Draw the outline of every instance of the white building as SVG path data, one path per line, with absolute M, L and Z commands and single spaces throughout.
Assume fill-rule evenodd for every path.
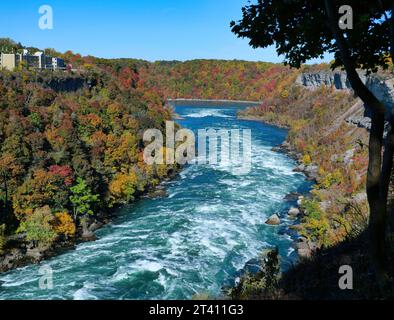
M 2 53 L 0 55 L 0 69 L 6 69 L 12 71 L 16 68 L 23 62 L 25 68 L 26 67 L 33 68 L 43 70 L 41 69 L 58 70 L 65 70 L 65 64 L 63 59 L 55 57 L 47 56 L 41 51 L 36 52 L 34 55 L 30 55 L 25 48 L 22 53 L 23 54 L 17 53 L 8 54 Z
M 64 70 L 65 68 L 65 63 L 63 59 L 55 57 L 53 57 L 52 60 L 52 66 L 53 70 Z

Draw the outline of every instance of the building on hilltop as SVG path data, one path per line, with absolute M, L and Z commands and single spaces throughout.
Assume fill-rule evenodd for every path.
M 29 54 L 25 48 L 22 53 L 0 53 L 0 69 L 6 69 L 11 71 L 18 67 L 22 64 L 23 67 L 31 68 L 41 70 L 65 70 L 65 63 L 63 59 L 55 57 L 45 55 L 43 52 L 39 51 L 33 55 Z
M 1 53 L 0 56 L 0 67 L 5 69 L 12 70 L 20 65 L 21 59 L 21 55 L 19 54 L 9 54 Z

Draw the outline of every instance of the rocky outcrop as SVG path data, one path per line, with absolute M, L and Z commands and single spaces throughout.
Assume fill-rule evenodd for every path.
M 79 78 L 64 78 L 62 79 L 52 79 L 43 84 L 46 87 L 48 87 L 52 89 L 57 92 L 70 92 L 77 91 L 83 88 L 86 84 L 85 79 Z
M 16 268 L 25 266 L 29 264 L 36 264 L 70 248 L 74 248 L 74 244 L 71 242 L 61 242 L 57 243 L 52 246 L 44 247 L 36 247 L 31 243 L 19 240 L 16 245 L 1 256 L 0 257 L 0 273 L 8 271 Z
M 295 249 L 296 249 L 298 254 L 300 258 L 310 258 L 315 250 L 319 247 L 313 242 L 304 237 L 300 237 L 295 245 Z
M 323 86 L 323 85 L 333 87 L 338 90 L 350 90 L 352 89 L 345 72 L 341 71 L 321 71 L 319 72 L 303 73 L 297 78 L 296 82 L 301 85 L 313 89 Z M 378 75 L 371 75 L 367 76 L 363 71 L 359 71 L 360 78 L 378 99 L 384 103 L 388 111 L 392 110 L 394 105 L 394 77 Z
M 313 181 L 317 180 L 319 169 L 319 167 L 318 166 L 313 164 L 309 165 L 306 165 L 300 162 L 300 164 L 292 171 L 297 172 L 304 173 L 309 181 Z
M 342 72 L 336 72 L 322 71 L 320 72 L 303 73 L 297 78 L 296 82 L 306 87 L 313 88 L 318 88 L 324 85 L 330 87 L 334 87 L 339 90 L 351 89 L 351 87 L 347 77 L 346 73 Z
M 26 253 L 21 250 L 17 248 L 11 249 L 8 253 L 3 256 L 0 256 L 0 272 L 4 272 L 21 266 L 25 264 L 27 260 Z
M 43 86 L 51 89 L 57 92 L 74 92 L 84 88 L 89 89 L 97 85 L 96 81 L 87 77 L 79 76 L 60 76 L 56 77 L 53 77 L 49 79 L 43 79 Z

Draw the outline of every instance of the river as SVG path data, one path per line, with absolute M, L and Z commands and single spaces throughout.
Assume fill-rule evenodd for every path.
M 39 289 L 40 266 L 32 265 L 0 275 L 0 299 L 189 299 L 198 294 L 218 295 L 224 285 L 230 284 L 244 264 L 258 256 L 263 249 L 278 246 L 282 257 L 282 268 L 288 267 L 296 257 L 290 236 L 277 231 L 281 228 L 265 225 L 266 218 L 274 213 L 285 211 L 291 204 L 282 200 L 289 192 L 305 192 L 310 186 L 303 175 L 293 172 L 295 162 L 283 154 L 273 152 L 271 148 L 281 143 L 286 137 L 286 130 L 253 121 L 240 120 L 236 119 L 237 107 L 225 105 L 211 108 L 178 106 L 176 110 L 183 120 L 177 120 L 182 126 L 194 130 L 206 128 L 252 129 L 252 170 L 246 175 L 235 175 L 225 167 L 206 165 L 188 165 L 174 181 L 165 183 L 169 197 L 157 199 L 144 199 L 132 205 L 122 208 L 112 223 L 97 231 L 98 241 L 79 244 L 76 249 L 53 258 L 40 264 L 53 269 L 53 289 Z M 287 223 L 286 217 L 282 222 Z

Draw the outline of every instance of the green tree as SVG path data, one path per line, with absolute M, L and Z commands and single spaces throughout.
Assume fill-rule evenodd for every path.
M 20 43 L 16 43 L 16 42 L 9 38 L 0 38 L 0 52 L 7 53 L 15 53 L 20 51 L 23 47 Z
M 385 121 L 385 108 L 383 104 L 367 87 L 361 79 L 357 69 L 363 69 L 367 73 L 376 72 L 379 67 L 386 69 L 390 66 L 390 56 L 394 57 L 394 0 L 361 1 L 353 0 L 258 0 L 256 4 L 249 4 L 243 8 L 243 18 L 238 22 L 231 22 L 232 31 L 240 37 L 249 38 L 251 46 L 264 48 L 275 44 L 278 54 L 284 55 L 286 63 L 298 68 L 309 59 L 322 57 L 325 52 L 335 53 L 335 62 L 333 68 L 341 66 L 345 68 L 350 84 L 355 92 L 370 110 L 371 114 L 371 124 L 369 148 L 369 163 L 367 181 L 367 190 L 370 213 L 369 231 L 370 235 L 370 251 L 376 274 L 381 285 L 387 283 L 386 233 L 387 223 L 387 202 L 391 171 L 393 164 L 394 134 L 394 122 L 391 116 L 391 129 L 385 143 L 383 137 Z M 350 6 L 353 10 L 353 28 L 342 30 L 339 25 L 339 20 L 344 15 L 339 13 L 339 8 L 344 5 Z M 382 150 L 385 144 L 384 156 L 382 158 Z
M 29 215 L 26 220 L 22 221 L 16 233 L 25 233 L 27 241 L 32 241 L 36 247 L 43 247 L 50 246 L 54 241 L 57 237 L 57 234 L 53 228 L 52 225 L 54 221 L 54 217 L 49 206 L 47 206 L 40 208 L 36 209 L 33 214 Z
M 38 113 L 34 112 L 29 115 L 28 118 L 34 127 L 41 131 L 42 128 L 42 123 L 40 115 Z
M 77 220 L 78 216 L 93 215 L 92 206 L 97 203 L 99 199 L 99 195 L 94 195 L 91 190 L 89 186 L 87 185 L 86 181 L 79 177 L 75 186 L 71 187 L 72 196 L 70 196 L 70 200 L 73 206 L 73 212 L 74 220 Z

